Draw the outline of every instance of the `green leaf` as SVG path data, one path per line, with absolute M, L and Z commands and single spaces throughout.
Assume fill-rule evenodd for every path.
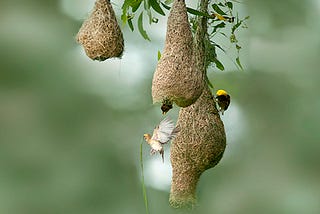
M 151 26 L 153 19 L 153 18 L 150 8 L 146 10 L 147 12 L 147 14 L 149 18 L 149 23 Z
M 218 24 L 214 26 L 213 25 L 213 29 L 212 33 L 215 33 L 216 32 L 218 28 L 223 28 L 227 25 L 223 22 L 222 22 Z
M 132 19 L 128 19 L 128 23 L 129 27 L 131 30 L 132 31 L 134 31 L 133 22 L 132 24 Z
M 213 18 L 211 16 L 205 13 L 191 8 L 187 7 L 187 12 L 188 12 L 194 15 L 203 16 L 209 18 Z
M 170 10 L 171 7 L 167 5 L 164 3 L 160 2 L 163 7 L 168 10 Z
M 158 59 L 158 62 L 160 60 L 161 56 L 161 52 L 159 50 L 157 55 Z
M 204 40 L 204 44 L 206 51 L 206 57 L 205 55 L 206 61 L 206 67 L 210 65 L 212 62 L 213 64 L 217 56 L 216 53 L 216 44 L 209 40 L 209 38 L 208 38 Z
M 132 6 L 135 2 L 137 0 L 125 0 L 122 6 L 122 12 L 121 19 L 124 25 L 126 23 L 128 19 L 128 15 L 127 12 L 130 6 L 131 8 Z M 139 0 L 141 1 L 143 0 Z
M 224 28 L 226 24 L 223 22 L 220 23 L 214 26 L 214 28 Z
M 151 6 L 149 0 L 144 0 L 144 9 L 146 10 L 150 9 Z
M 145 40 L 151 41 L 149 37 L 143 27 L 143 12 L 141 12 L 140 16 L 139 14 L 138 23 L 138 29 L 140 33 Z
M 233 43 L 237 43 L 238 41 L 235 35 L 236 34 L 231 34 L 230 37 L 230 42 Z
M 207 17 L 208 18 L 212 18 L 209 14 L 196 10 L 192 8 L 186 7 L 187 8 L 187 12 L 194 15 Z M 171 7 L 161 2 L 161 4 L 165 9 L 170 10 L 171 8 Z
M 237 28 L 239 28 L 244 21 L 250 18 L 250 16 L 246 16 L 244 19 L 240 20 L 239 19 L 237 15 L 237 23 L 233 26 L 232 27 L 232 35 L 234 33 Z
M 164 16 L 165 16 L 165 13 L 164 12 L 157 1 L 158 0 L 149 0 L 151 7 L 158 13 Z
M 133 0 L 135 1 L 131 4 L 132 10 L 132 12 L 138 11 L 137 10 L 140 6 L 142 2 L 142 0 Z
M 124 25 L 127 21 L 127 15 L 128 14 L 124 13 L 121 15 L 121 19 Z
M 212 83 L 210 81 L 207 75 L 205 75 L 205 79 L 209 87 L 213 89 L 214 87 Z
M 218 14 L 223 15 L 228 15 L 223 11 L 221 10 L 217 4 L 213 4 L 212 7 Z
M 165 0 L 165 4 L 171 4 L 173 1 L 174 0 Z
M 242 21 L 238 21 L 232 28 L 232 35 L 238 27 L 242 24 Z
M 229 37 L 225 34 L 226 33 L 221 32 L 219 32 L 220 34 L 227 38 Z
M 125 10 L 125 13 L 131 4 L 133 0 L 125 0 L 122 6 L 122 10 Z
M 225 53 L 227 52 L 218 44 L 214 43 L 215 47 L 217 47 L 222 51 Z
M 232 10 L 233 8 L 233 3 L 228 1 L 227 3 L 226 1 L 226 6 L 230 9 Z
M 240 59 L 238 56 L 236 59 L 236 63 L 238 64 L 241 69 L 242 71 L 243 69 L 243 68 L 241 64 Z
M 217 68 L 222 71 L 224 71 L 225 68 L 224 67 L 222 63 L 216 58 L 215 57 L 214 63 L 215 63 Z

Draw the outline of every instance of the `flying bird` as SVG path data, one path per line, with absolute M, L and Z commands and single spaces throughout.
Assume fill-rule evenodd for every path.
M 155 127 L 152 137 L 150 134 L 145 134 L 143 135 L 145 140 L 150 146 L 151 147 L 150 154 L 152 155 L 156 153 L 157 152 L 159 152 L 162 157 L 163 163 L 164 161 L 164 152 L 163 145 L 166 144 L 176 137 L 177 133 L 179 132 L 179 128 L 175 126 L 174 122 L 168 118 L 166 118 L 161 121 L 159 125 Z

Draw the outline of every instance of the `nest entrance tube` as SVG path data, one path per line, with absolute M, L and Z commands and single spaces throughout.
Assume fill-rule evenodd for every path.
M 196 101 L 201 94 L 203 89 L 203 74 L 195 62 L 193 43 L 193 38 L 188 18 L 186 6 L 184 0 L 175 0 L 171 9 L 170 12 L 167 23 L 167 30 L 164 50 L 160 59 L 153 77 L 152 86 L 152 91 L 153 103 L 173 102 L 180 107 L 187 107 Z
M 109 58 L 116 57 L 121 57 L 123 52 L 124 46 L 124 42 L 122 33 L 120 28 L 117 22 L 116 17 L 111 4 L 109 0 L 96 0 L 94 8 L 92 12 L 88 18 L 84 21 L 77 35 L 77 41 L 83 46 L 86 53 L 88 57 L 94 60 L 104 61 Z
M 185 207 L 193 207 L 196 203 L 196 186 L 201 175 L 204 171 L 215 166 L 222 158 L 226 145 L 226 139 L 224 127 L 222 122 L 213 97 L 208 87 L 205 87 L 202 94 L 196 102 L 188 107 L 180 109 L 177 125 L 180 127 L 180 131 L 171 146 L 171 153 L 170 157 L 172 166 L 173 173 L 169 203 L 175 208 Z

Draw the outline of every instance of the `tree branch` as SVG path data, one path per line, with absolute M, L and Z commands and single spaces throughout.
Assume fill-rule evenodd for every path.
M 198 16 L 197 21 L 197 27 L 194 38 L 194 48 L 197 64 L 198 62 L 198 68 L 203 72 L 203 76 L 206 77 L 206 69 L 207 71 L 206 63 L 207 59 L 206 58 L 206 49 L 205 42 L 208 38 L 207 29 L 208 29 L 207 24 L 207 17 L 203 16 Z M 200 0 L 199 11 L 204 12 L 202 13 L 207 13 L 208 9 L 209 0 Z

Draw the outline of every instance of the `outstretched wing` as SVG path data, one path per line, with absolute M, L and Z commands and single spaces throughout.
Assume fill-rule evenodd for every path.
M 163 119 L 155 130 L 156 134 L 155 137 L 160 143 L 164 144 L 168 142 L 173 139 L 176 135 L 178 131 L 178 130 L 175 126 L 174 122 L 168 118 L 164 118 L 166 119 Z

